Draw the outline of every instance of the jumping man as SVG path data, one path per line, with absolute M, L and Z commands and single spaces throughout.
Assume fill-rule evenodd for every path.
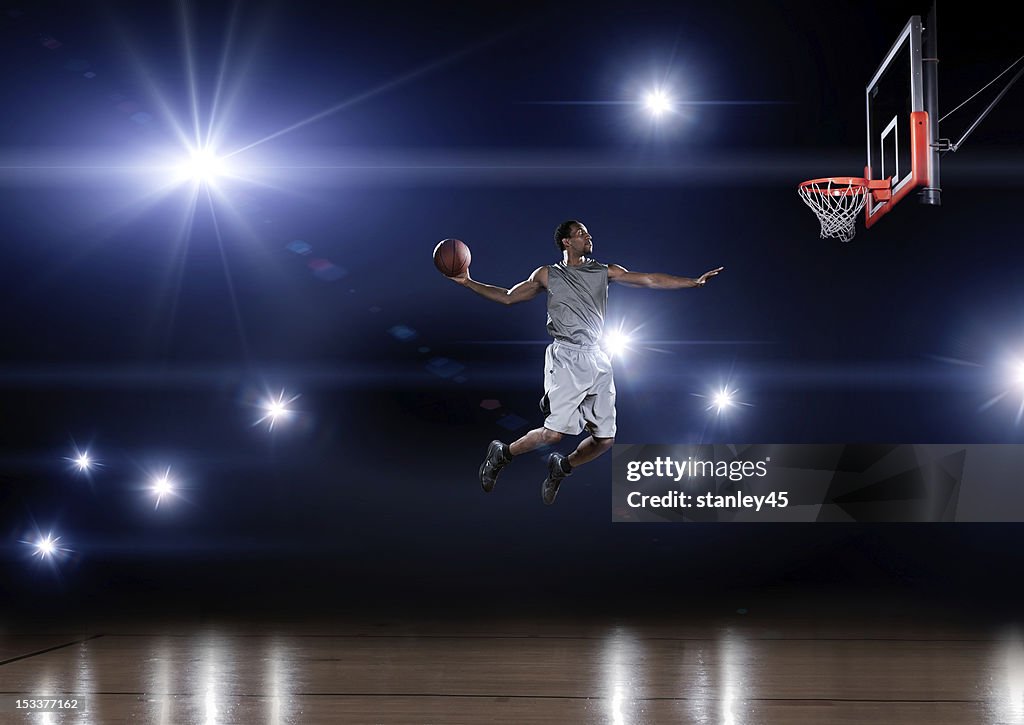
M 603 332 L 609 280 L 637 288 L 672 289 L 701 287 L 725 268 L 719 267 L 694 278 L 658 273 L 631 272 L 616 264 L 603 265 L 592 258 L 593 240 L 585 225 L 573 219 L 560 224 L 554 234 L 555 243 L 562 255 L 561 262 L 536 269 L 529 278 L 509 289 L 480 283 L 470 278 L 469 269 L 451 279 L 490 300 L 506 305 L 528 301 L 547 289 L 547 328 L 554 341 L 547 347 L 545 355 L 544 390 L 541 407 L 546 416 L 543 427 L 534 429 L 509 445 L 497 440 L 490 443 L 478 476 L 484 491 L 492 491 L 499 473 L 514 457 L 546 445 L 555 445 L 566 435 L 577 435 L 585 429 L 589 434 L 569 456 L 551 452 L 547 460 L 548 474 L 541 488 L 544 504 L 553 504 L 562 480 L 575 468 L 596 458 L 612 447 L 616 430 L 615 389 L 610 359 L 600 345 Z

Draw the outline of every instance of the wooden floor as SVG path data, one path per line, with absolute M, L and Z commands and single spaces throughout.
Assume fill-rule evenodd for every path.
M 92 630 L 0 625 L 0 722 L 137 723 L 555 723 L 786 723 L 918 723 L 960 725 L 972 723 L 1024 723 L 1024 639 L 1009 625 L 974 626 L 907 620 L 898 622 L 866 612 L 860 621 L 762 616 L 752 612 L 723 617 L 678 616 L 641 621 L 518 620 L 453 622 L 400 620 L 274 624 L 115 624 Z M 14 698 L 75 697 L 81 705 L 76 715 L 16 712 Z

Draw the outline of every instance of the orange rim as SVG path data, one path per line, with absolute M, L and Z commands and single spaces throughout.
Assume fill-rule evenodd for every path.
M 799 187 L 810 193 L 834 196 L 848 196 L 866 194 L 870 188 L 868 179 L 857 177 L 826 177 L 802 182 Z M 834 185 L 826 187 L 822 186 L 827 184 Z

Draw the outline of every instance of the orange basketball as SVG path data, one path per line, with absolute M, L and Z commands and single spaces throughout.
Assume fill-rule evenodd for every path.
M 467 245 L 458 239 L 445 239 L 436 245 L 433 252 L 433 260 L 436 267 L 441 273 L 448 277 L 455 277 L 466 271 L 471 261 L 471 253 Z

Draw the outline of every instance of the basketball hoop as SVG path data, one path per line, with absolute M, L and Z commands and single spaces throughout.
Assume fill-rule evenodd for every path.
M 815 212 L 821 224 L 821 238 L 837 238 L 844 242 L 852 240 L 856 232 L 855 221 L 870 197 L 877 201 L 887 201 L 890 197 L 890 183 L 889 179 L 877 181 L 854 177 L 833 177 L 805 181 L 798 186 L 798 193 L 803 202 Z

